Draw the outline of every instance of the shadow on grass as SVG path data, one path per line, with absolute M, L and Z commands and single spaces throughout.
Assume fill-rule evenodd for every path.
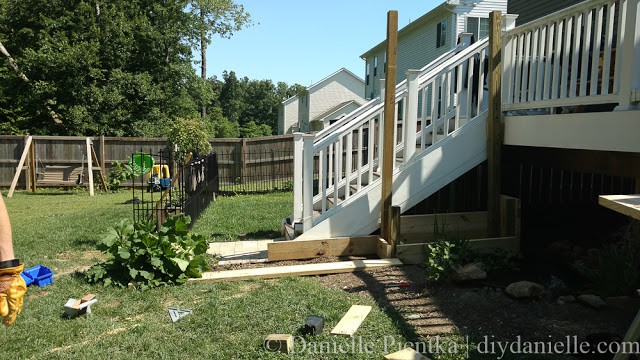
M 32 196 L 63 196 L 76 195 L 82 193 L 89 193 L 83 188 L 69 188 L 71 189 L 48 190 L 39 190 L 35 193 L 28 191 L 22 192 L 23 195 Z
M 281 236 L 280 232 L 273 230 L 257 230 L 259 231 L 250 232 L 239 237 L 240 241 L 244 240 L 267 239 L 272 239 L 276 238 L 281 237 Z
M 96 249 L 98 244 L 98 239 L 89 239 L 83 238 L 85 239 L 75 239 L 71 242 L 73 246 L 83 247 L 87 247 L 92 249 Z

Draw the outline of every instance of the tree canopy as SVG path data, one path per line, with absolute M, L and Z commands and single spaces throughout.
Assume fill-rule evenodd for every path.
M 206 106 L 209 114 L 203 121 L 212 136 L 238 136 L 242 134 L 274 133 L 277 128 L 277 105 L 290 94 L 290 87 L 283 83 L 274 84 L 269 80 L 237 79 L 232 71 L 224 74 L 222 82 L 216 78 L 204 79 L 198 76 L 192 66 L 192 52 L 200 46 L 203 32 L 207 40 L 215 34 L 228 38 L 251 19 L 243 7 L 230 0 L 126 0 L 0 0 L 0 40 L 27 81 L 11 66 L 6 56 L 0 56 L 0 134 L 99 135 L 124 136 L 164 136 L 176 118 L 197 118 L 202 106 Z M 60 124 L 53 121 L 49 109 L 60 116 Z

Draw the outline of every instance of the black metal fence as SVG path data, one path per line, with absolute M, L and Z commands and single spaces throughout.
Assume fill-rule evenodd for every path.
M 279 191 L 288 191 L 293 189 L 293 152 L 288 149 L 271 148 L 273 149 L 249 149 L 245 151 L 229 151 L 216 153 L 219 166 L 219 189 L 223 194 Z
M 195 222 L 214 198 L 219 186 L 216 154 L 212 154 L 202 158 L 174 159 L 168 151 L 162 150 L 156 153 L 141 151 L 131 155 L 130 163 L 135 175 L 132 180 L 132 201 L 134 221 L 154 220 L 159 227 L 170 216 L 183 213 L 191 217 L 191 225 Z

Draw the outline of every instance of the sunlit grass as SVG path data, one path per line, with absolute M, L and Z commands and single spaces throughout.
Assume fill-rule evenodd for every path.
M 291 192 L 275 192 L 275 193 L 251 195 L 239 195 L 231 197 L 218 197 L 205 211 L 193 227 L 194 231 L 210 237 L 210 241 L 235 241 L 245 239 L 260 239 L 280 237 L 280 228 L 282 220 L 291 214 L 293 201 Z

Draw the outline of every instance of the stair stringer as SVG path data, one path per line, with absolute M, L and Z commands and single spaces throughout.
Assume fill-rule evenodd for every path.
M 485 111 L 462 127 L 422 153 L 417 155 L 407 163 L 395 169 L 393 183 L 393 204 L 401 207 L 403 213 L 487 159 L 486 128 L 488 113 Z M 376 179 L 368 190 L 358 193 L 336 206 L 327 217 L 296 238 L 296 240 L 308 240 L 350 236 L 357 236 L 368 235 L 380 227 L 381 179 Z

